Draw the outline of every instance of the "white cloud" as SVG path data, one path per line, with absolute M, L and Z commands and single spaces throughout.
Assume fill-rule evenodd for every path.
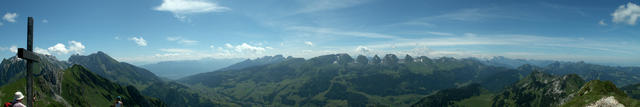
M 72 40 L 73 41 L 69 41 L 69 45 L 70 43 L 68 51 L 77 53 L 80 54 L 78 53 L 83 53 L 85 48 L 85 46 L 80 42 L 79 42 Z
M 321 34 L 326 35 L 342 35 L 359 37 L 374 38 L 395 39 L 396 39 L 400 38 L 395 36 L 382 34 L 377 33 L 363 32 L 344 31 L 337 30 L 328 28 L 307 27 L 303 26 L 297 26 L 295 27 L 290 27 L 286 29 L 291 30 L 292 30 L 304 32 L 308 32 Z
M 254 46 L 249 45 L 246 43 L 244 43 L 235 47 L 235 51 L 240 52 L 247 52 L 256 53 L 260 53 L 265 51 L 265 48 Z
M 139 46 L 147 46 L 147 44 L 146 40 L 143 39 L 143 37 L 133 37 L 128 39 L 131 40 L 135 41 L 135 43 Z
M 217 3 L 209 2 L 202 0 L 163 0 L 163 3 L 159 6 L 155 7 L 154 10 L 161 11 L 165 11 L 173 13 L 175 17 L 182 21 L 184 21 L 188 18 L 186 15 L 191 14 L 199 13 L 218 12 L 223 12 L 231 10 L 230 8 L 218 5 Z
M 47 23 L 50 22 L 46 19 L 43 19 L 42 22 L 43 23 Z
M 213 45 L 208 46 L 212 49 L 215 49 L 215 46 Z
M 53 53 L 62 54 L 66 54 L 70 52 L 76 53 L 79 54 L 84 52 L 84 50 L 86 47 L 80 42 L 72 40 L 68 42 L 68 47 L 65 45 L 61 43 L 57 43 L 57 44 L 48 48 L 46 49 L 48 50 L 43 49 L 37 50 L 39 49 L 35 49 L 41 53 Z
M 476 37 L 477 35 L 473 33 L 465 33 L 464 36 L 469 37 Z
M 232 45 L 228 43 L 227 43 L 224 45 L 228 48 L 233 48 L 233 45 Z
M 266 49 L 270 49 L 271 50 L 275 48 L 270 47 L 265 47 Z
M 314 46 L 314 44 L 313 43 L 309 41 L 305 41 L 304 44 L 310 46 Z
M 355 50 L 356 52 L 365 54 L 370 52 L 372 50 L 367 47 L 363 46 L 358 46 Z
M 17 13 L 6 13 L 3 17 L 3 19 L 9 22 L 13 22 L 12 23 L 16 22 L 15 18 L 18 16 Z
M 597 23 L 602 26 L 607 26 L 608 24 L 603 21 L 605 20 L 601 20 Z
M 429 27 L 435 27 L 436 25 L 431 23 L 418 20 L 410 20 L 412 21 L 403 22 L 405 23 L 401 23 L 399 24 L 410 25 L 415 25 Z
M 616 23 L 626 22 L 626 24 L 633 25 L 635 25 L 637 20 L 640 16 L 640 6 L 637 5 L 633 3 L 630 2 L 625 5 L 627 6 L 623 5 L 619 6 L 618 9 L 616 9 L 614 13 L 611 14 L 613 17 L 612 21 Z
M 50 51 L 46 51 L 48 50 L 42 48 L 36 47 L 34 51 L 34 52 L 47 55 L 52 55 L 48 52 Z
M 9 49 L 10 52 L 17 53 L 17 49 L 18 49 L 16 45 L 12 45 Z
M 167 40 L 170 41 L 175 41 L 179 44 L 186 45 L 198 45 L 196 44 L 200 41 L 192 40 L 191 40 L 181 37 L 167 37 Z
M 60 54 L 67 54 L 69 51 L 64 44 L 60 43 L 57 43 L 57 44 L 51 47 L 47 48 L 48 51 L 53 52 Z
M 200 41 L 191 40 L 183 39 L 177 42 L 180 44 L 187 45 L 195 45 Z
M 439 32 L 427 32 L 430 34 L 442 36 L 453 36 L 455 35 L 451 33 Z
M 182 38 L 180 37 L 167 37 L 167 40 L 170 41 L 176 41 Z

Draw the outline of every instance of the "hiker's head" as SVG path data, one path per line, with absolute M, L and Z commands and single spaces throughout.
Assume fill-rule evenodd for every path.
M 14 100 L 19 101 L 21 101 L 24 97 L 25 96 L 21 93 L 23 92 L 19 92 L 19 91 L 15 93 L 14 96 Z
M 121 96 L 117 96 L 116 100 L 121 101 L 122 99 L 122 97 Z

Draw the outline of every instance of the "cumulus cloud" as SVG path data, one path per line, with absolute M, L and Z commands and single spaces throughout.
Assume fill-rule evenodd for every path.
M 167 37 L 167 40 L 170 41 L 175 41 L 179 44 L 186 45 L 196 45 L 199 41 L 194 40 L 190 40 L 182 37 Z
M 53 52 L 59 53 L 63 53 L 65 54 L 69 52 L 66 48 L 66 47 L 65 45 L 61 43 L 57 43 L 57 44 L 51 47 L 47 48 L 48 51 Z
M 51 55 L 48 50 L 42 48 L 36 47 L 34 51 L 34 52 L 47 55 Z
M 66 54 L 71 52 L 79 54 L 84 52 L 85 46 L 80 42 L 72 40 L 68 42 L 68 47 L 62 43 L 57 43 L 57 44 L 46 49 L 36 48 L 35 52 L 37 52 L 43 54 L 57 53 L 58 54 Z
M 173 13 L 175 17 L 184 22 L 187 18 L 187 16 L 185 15 L 198 13 L 219 12 L 223 12 L 231 10 L 230 8 L 218 5 L 217 3 L 209 2 L 201 0 L 163 0 L 163 3 L 159 6 L 155 7 L 154 10 L 161 11 L 165 11 Z
M 146 40 L 143 39 L 143 37 L 131 37 L 133 38 L 129 38 L 129 40 L 133 40 L 138 46 L 147 46 L 147 44 Z
M 69 49 L 67 49 L 71 52 L 79 53 L 83 53 L 85 48 L 85 46 L 80 42 L 75 41 L 71 40 L 73 41 L 69 41 Z
M 260 53 L 265 51 L 265 48 L 262 47 L 252 46 L 246 43 L 244 43 L 235 47 L 235 51 L 240 52 L 245 52 Z
M 371 51 L 372 50 L 367 47 L 363 46 L 359 46 L 354 50 L 357 52 L 363 53 L 367 53 Z
M 640 6 L 637 5 L 633 3 L 630 2 L 625 5 L 627 6 L 623 5 L 619 6 L 618 9 L 616 9 L 614 13 L 611 14 L 613 17 L 612 21 L 616 23 L 623 23 L 623 22 L 630 25 L 635 25 L 638 18 L 639 16 L 640 18 Z
M 12 45 L 9 49 L 10 52 L 17 53 L 17 49 L 18 49 L 16 45 Z
M 224 45 L 228 48 L 233 48 L 233 45 L 232 45 L 228 43 L 227 43 Z
M 212 49 L 215 49 L 215 46 L 213 45 L 208 46 Z
M 13 22 L 12 23 L 16 22 L 15 18 L 19 15 L 16 13 L 6 13 L 3 17 L 3 19 L 9 22 Z
M 314 44 L 313 43 L 309 41 L 306 41 L 303 43 L 309 46 L 314 46 Z

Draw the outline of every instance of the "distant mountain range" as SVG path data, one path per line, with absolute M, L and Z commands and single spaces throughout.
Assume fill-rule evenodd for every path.
M 285 58 L 281 55 L 276 55 L 274 56 L 266 56 L 259 58 L 253 59 L 247 59 L 241 62 L 236 63 L 224 68 L 220 69 L 220 71 L 229 70 L 234 70 L 241 69 L 249 67 L 266 65 L 270 64 L 279 63 L 285 60 L 286 58 Z M 287 58 L 292 58 L 293 57 L 289 57 Z
M 546 60 L 521 59 L 517 59 L 507 58 L 503 56 L 495 56 L 493 57 L 484 59 L 482 58 L 471 58 L 482 62 L 482 63 L 487 65 L 503 67 L 512 68 L 516 68 L 523 65 L 528 64 L 530 65 L 543 67 L 555 62 L 557 62 L 558 61 Z
M 308 60 L 300 58 L 289 58 L 279 63 L 248 67 L 241 69 L 224 70 L 193 75 L 179 80 L 184 83 L 201 86 L 210 95 L 223 95 L 230 102 L 245 106 L 272 105 L 307 106 L 342 105 L 339 101 L 348 101 L 344 105 L 353 106 L 378 105 L 386 105 L 409 106 L 414 101 L 437 90 L 461 86 L 476 82 L 486 84 L 495 84 L 492 82 L 501 82 L 496 84 L 508 84 L 518 81 L 518 77 L 509 81 L 493 81 L 492 75 L 505 72 L 517 72 L 503 67 L 487 66 L 475 60 L 462 60 L 451 58 L 430 59 L 426 57 L 418 57 L 412 61 L 398 62 L 398 58 L 392 54 L 387 55 L 379 61 L 373 60 L 362 63 L 357 63 L 347 54 L 333 54 L 316 57 Z
M 614 105 L 636 106 L 640 105 L 636 99 L 640 94 L 640 67 L 617 67 L 578 62 L 570 62 L 522 60 L 499 57 L 488 59 L 465 58 L 461 59 L 443 57 L 434 59 L 424 56 L 414 57 L 406 55 L 401 58 L 393 54 L 388 54 L 381 57 L 377 55 L 369 58 L 361 55 L 353 57 L 347 54 L 333 54 L 320 56 L 309 59 L 286 57 L 280 55 L 249 59 L 219 69 L 187 76 L 176 80 L 163 80 L 150 71 L 127 63 L 117 61 L 102 51 L 87 55 L 73 55 L 66 61 L 59 61 L 53 56 L 39 55 L 43 60 L 35 65 L 38 97 L 40 106 L 88 106 L 88 104 L 108 104 L 116 94 L 125 96 L 125 101 L 133 103 L 128 106 L 292 106 L 455 106 L 487 107 L 492 106 L 517 106 L 521 107 L 540 106 L 561 106 Z M 0 62 L 0 100 L 4 98 L 24 86 L 24 60 L 13 57 Z M 160 66 L 171 67 L 173 63 L 178 67 L 196 65 L 201 62 L 178 61 L 159 63 L 151 66 Z M 184 72 L 181 68 L 161 72 Z M 87 91 L 74 89 L 86 89 Z
M 391 53 L 381 58 L 376 55 L 372 58 L 357 56 L 355 60 L 347 54 L 333 54 L 320 56 L 306 60 L 301 58 L 288 58 L 278 63 L 250 66 L 240 69 L 224 69 L 214 72 L 202 73 L 177 80 L 192 85 L 207 95 L 220 97 L 227 102 L 245 106 L 262 106 L 277 105 L 300 106 L 406 106 L 412 105 L 417 106 L 442 106 L 446 105 L 453 106 L 477 105 L 494 106 L 506 105 L 517 106 L 560 106 L 575 101 L 569 96 L 581 90 L 585 80 L 590 81 L 604 80 L 622 86 L 640 82 L 636 75 L 640 74 L 637 67 L 615 67 L 577 62 L 514 60 L 502 57 L 495 58 L 491 60 L 480 60 L 471 58 L 459 59 L 445 57 L 433 59 L 423 56 L 414 58 L 408 55 L 401 59 Z M 633 104 L 634 100 L 630 100 L 626 97 L 618 96 L 617 99 L 623 104 Z M 595 101 L 588 100 L 592 102 L 570 103 L 570 105 L 581 105 L 595 103 Z M 529 99 L 528 102 L 511 102 L 511 99 Z M 459 98 L 439 98 L 435 96 L 459 96 Z M 461 90 L 443 90 L 462 86 Z M 434 92 L 449 92 L 449 94 L 430 94 Z M 470 94 L 460 93 L 463 89 Z M 428 103 L 417 103 L 423 101 L 428 101 Z M 608 86 L 617 87 L 613 84 Z
M 239 58 L 229 59 L 222 59 L 204 58 L 206 59 L 194 60 L 172 61 L 168 61 L 151 64 L 141 65 L 141 67 L 146 69 L 152 72 L 160 77 L 171 79 L 176 79 L 195 74 L 214 71 L 223 68 L 239 62 L 244 60 Z

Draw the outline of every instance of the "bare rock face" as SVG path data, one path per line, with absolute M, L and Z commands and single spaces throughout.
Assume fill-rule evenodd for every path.
M 56 60 L 55 56 L 39 54 L 37 55 L 41 58 L 39 62 L 34 62 L 34 76 L 37 77 L 34 82 L 38 84 L 39 88 L 45 92 L 39 94 L 45 94 L 41 96 L 52 96 L 59 95 L 62 89 L 61 82 L 63 77 L 61 76 L 65 73 L 62 71 L 70 66 L 67 62 Z M 23 60 L 14 56 L 8 59 L 3 59 L 0 65 L 0 85 L 2 85 L 13 82 L 20 79 L 25 77 L 26 71 L 26 60 Z
M 614 96 L 610 96 L 608 97 L 604 97 L 596 102 L 585 107 L 626 107 L 623 104 L 619 103 L 620 102 L 616 100 Z

